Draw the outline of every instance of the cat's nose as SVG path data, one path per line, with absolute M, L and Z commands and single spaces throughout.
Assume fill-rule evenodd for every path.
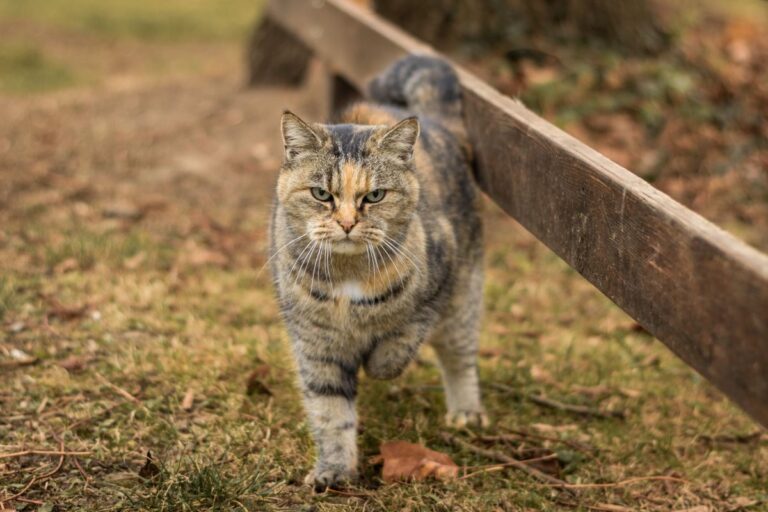
M 344 231 L 348 234 L 353 228 L 356 224 L 356 221 L 353 219 L 343 219 L 337 221 Z

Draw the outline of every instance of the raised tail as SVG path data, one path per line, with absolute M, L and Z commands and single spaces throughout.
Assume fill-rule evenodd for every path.
M 407 109 L 417 114 L 447 118 L 461 118 L 461 89 L 456 71 L 446 62 L 438 58 L 422 55 L 409 55 L 397 61 L 369 84 L 369 95 L 374 101 L 385 104 L 393 104 Z

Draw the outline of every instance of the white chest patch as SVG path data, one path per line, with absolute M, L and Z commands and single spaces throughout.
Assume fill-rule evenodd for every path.
M 335 294 L 339 297 L 345 297 L 351 300 L 358 301 L 366 298 L 361 282 L 352 280 L 348 281 L 344 281 L 336 287 Z

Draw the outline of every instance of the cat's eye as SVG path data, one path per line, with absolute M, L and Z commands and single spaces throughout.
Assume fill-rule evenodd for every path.
M 369 203 L 376 203 L 381 201 L 386 195 L 386 191 L 382 189 L 377 189 L 365 195 L 364 200 Z
M 314 198 L 320 201 L 326 202 L 332 200 L 332 194 L 329 192 L 319 187 L 314 187 L 310 189 Z

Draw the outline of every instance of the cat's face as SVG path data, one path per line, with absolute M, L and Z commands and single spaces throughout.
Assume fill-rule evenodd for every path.
M 278 199 L 285 212 L 290 229 L 296 236 L 306 235 L 308 241 L 326 242 L 334 253 L 357 254 L 366 253 L 368 245 L 386 245 L 403 237 L 414 213 L 419 195 L 419 184 L 413 170 L 413 149 L 419 134 L 419 124 L 415 117 L 406 119 L 392 127 L 353 125 L 309 125 L 290 112 L 286 112 L 282 119 L 282 132 L 285 149 L 285 157 L 278 181 Z

